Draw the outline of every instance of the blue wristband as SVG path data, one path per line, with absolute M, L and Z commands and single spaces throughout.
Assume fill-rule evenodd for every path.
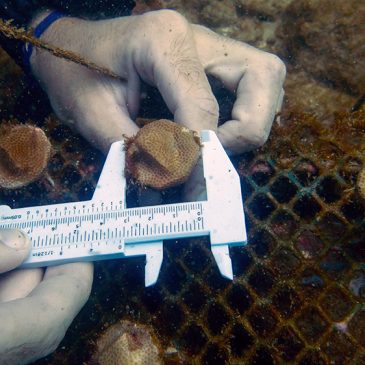
M 58 11 L 53 11 L 43 19 L 37 26 L 34 30 L 33 34 L 36 38 L 40 38 L 42 34 L 46 31 L 48 27 L 60 18 L 69 16 L 65 14 Z M 29 73 L 30 71 L 30 58 L 32 54 L 33 46 L 31 43 L 25 43 L 23 47 L 23 63 Z

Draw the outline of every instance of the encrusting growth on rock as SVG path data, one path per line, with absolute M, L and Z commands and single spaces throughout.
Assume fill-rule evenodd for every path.
M 139 130 L 135 137 L 127 139 L 126 144 L 126 174 L 136 180 L 136 182 L 143 186 L 148 186 L 160 190 L 176 186 L 185 182 L 191 173 L 197 162 L 200 154 L 200 146 L 199 139 L 196 133 L 178 124 L 168 120 L 161 119 L 148 124 Z
M 357 179 L 357 187 L 361 196 L 365 201 L 365 166 L 360 172 Z
M 0 186 L 4 188 L 19 188 L 39 178 L 44 171 L 51 156 L 51 145 L 46 135 L 40 128 L 26 124 L 17 124 L 14 122 L 3 122 L 0 126 Z

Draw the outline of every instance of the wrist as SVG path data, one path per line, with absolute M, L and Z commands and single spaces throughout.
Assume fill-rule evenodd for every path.
M 46 9 L 48 10 L 43 9 L 38 11 L 32 16 L 32 17 L 28 25 L 28 29 L 30 28 L 34 30 L 52 11 L 53 10 Z
M 55 27 L 54 23 L 59 22 L 60 18 L 64 18 L 68 15 L 66 15 L 57 11 L 49 10 L 42 10 L 35 14 L 29 24 L 29 27 L 32 29 L 33 37 L 40 40 L 44 35 L 47 40 L 47 33 L 50 34 L 52 33 L 51 28 Z M 34 46 L 30 43 L 25 43 L 23 50 L 23 58 L 25 67 L 31 72 L 31 61 L 34 62 L 34 57 L 37 52 Z

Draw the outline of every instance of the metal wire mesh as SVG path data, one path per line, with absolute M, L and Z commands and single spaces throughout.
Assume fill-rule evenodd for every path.
M 139 258 L 98 263 L 96 267 L 95 280 L 92 296 L 70 329 L 64 341 L 55 354 L 37 364 L 86 364 L 94 348 L 94 342 L 102 330 L 119 319 L 126 318 L 151 326 L 159 338 L 162 349 L 172 345 L 178 352 L 163 355 L 166 364 L 323 364 L 365 364 L 365 328 L 364 291 L 365 231 L 364 216 L 365 208 L 356 188 L 357 175 L 365 165 L 363 113 L 350 116 L 339 116 L 331 128 L 325 128 L 308 116 L 290 116 L 285 124 L 276 126 L 268 143 L 258 151 L 240 156 L 233 161 L 241 178 L 246 217 L 249 233 L 249 245 L 244 248 L 235 248 L 231 251 L 236 277 L 232 283 L 221 277 L 212 258 L 208 239 L 173 240 L 165 243 L 165 259 L 157 286 L 147 289 L 143 287 L 144 260 Z M 48 170 L 53 185 L 45 178 L 22 190 L 0 190 L 1 202 L 12 207 L 90 199 L 103 162 L 103 157 L 82 139 L 50 118 L 45 126 L 55 151 Z

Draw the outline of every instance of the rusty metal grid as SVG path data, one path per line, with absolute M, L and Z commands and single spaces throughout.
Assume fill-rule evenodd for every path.
M 358 173 L 365 164 L 364 131 L 358 128 L 347 145 L 336 143 L 335 129 L 323 129 L 309 117 L 289 117 L 290 126 L 277 127 L 265 147 L 254 153 L 248 153 L 233 160 L 242 180 L 246 218 L 249 231 L 249 245 L 245 248 L 233 248 L 232 255 L 236 276 L 233 282 L 222 279 L 211 256 L 208 239 L 197 239 L 170 241 L 165 244 L 165 260 L 157 286 L 147 289 L 143 288 L 144 260 L 140 258 L 97 263 L 92 296 L 73 324 L 61 346 L 52 356 L 37 362 L 37 364 L 86 364 L 94 349 L 94 342 L 102 330 L 122 318 L 149 325 L 160 340 L 162 349 L 171 346 L 177 349 L 177 353 L 163 356 L 165 364 L 301 364 L 365 364 L 364 251 L 365 244 L 364 205 L 355 187 Z M 23 189 L 0 192 L 1 203 L 15 207 L 86 199 L 90 198 L 104 158 L 82 139 L 51 118 L 45 126 L 55 150 L 48 171 L 54 186 L 46 178 Z

